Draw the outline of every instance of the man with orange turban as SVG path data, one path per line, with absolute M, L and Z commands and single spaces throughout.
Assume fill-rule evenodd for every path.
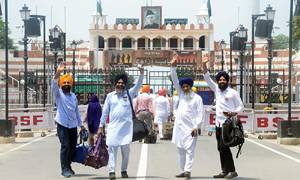
M 57 112 L 55 118 L 57 125 L 57 132 L 59 140 L 61 144 L 60 154 L 61 172 L 62 176 L 66 177 L 70 177 L 75 174 L 71 167 L 71 161 L 74 157 L 77 141 L 77 127 L 81 127 L 81 131 L 85 129 L 82 125 L 82 123 L 79 112 L 77 99 L 75 95 L 71 90 L 73 83 L 73 79 L 70 74 L 66 74 L 60 77 L 60 73 L 65 68 L 63 64 L 58 67 L 56 72 L 55 77 L 52 82 L 52 89 L 56 104 L 57 108 Z

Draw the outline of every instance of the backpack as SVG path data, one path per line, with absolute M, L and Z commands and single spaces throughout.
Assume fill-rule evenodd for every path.
M 228 118 L 224 123 L 222 127 L 222 136 L 223 142 L 226 146 L 233 147 L 239 146 L 238 147 L 238 151 L 236 157 L 237 158 L 239 157 L 237 156 L 241 153 L 241 149 L 245 141 L 243 127 L 241 121 L 238 121 L 236 116 L 235 116 Z

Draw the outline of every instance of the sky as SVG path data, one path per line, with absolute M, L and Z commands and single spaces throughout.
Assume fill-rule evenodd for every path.
M 8 0 L 8 15 L 9 27 L 11 32 L 10 37 L 14 39 L 15 43 L 21 40 L 24 32 L 21 27 L 23 23 L 21 20 L 19 11 L 25 3 L 31 10 L 31 14 L 46 15 L 46 21 L 47 37 L 50 28 L 52 28 L 56 25 L 58 25 L 66 32 L 68 41 L 77 40 L 89 41 L 89 27 L 92 21 L 92 16 L 96 11 L 96 0 Z M 217 41 L 223 39 L 228 42 L 229 38 L 229 32 L 235 30 L 239 24 L 243 24 L 246 28 L 251 29 L 252 1 L 260 1 L 260 12 L 261 14 L 269 3 L 276 10 L 274 26 L 275 26 L 274 35 L 282 33 L 288 35 L 289 5 L 289 0 L 211 0 L 212 12 L 211 23 L 213 23 L 215 28 L 214 35 L 214 40 Z M 162 6 L 162 14 L 163 18 L 188 18 L 189 23 L 196 23 L 195 15 L 198 13 L 202 4 L 206 0 L 148 0 L 148 5 L 158 6 Z M 102 7 L 104 14 L 108 15 L 108 24 L 112 24 L 115 22 L 115 18 L 141 18 L 141 6 L 146 5 L 146 0 L 102 0 Z M 4 0 L 0 0 L 3 12 L 4 14 Z

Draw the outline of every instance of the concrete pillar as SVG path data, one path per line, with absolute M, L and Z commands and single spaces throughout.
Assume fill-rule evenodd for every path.
M 166 39 L 166 45 L 165 49 L 167 50 L 171 49 L 169 47 L 169 39 Z
M 196 47 L 193 48 L 196 50 L 200 49 L 199 48 L 199 41 L 200 40 L 196 39 Z
M 154 40 L 150 39 L 150 50 L 153 50 L 153 41 Z
M 104 50 L 108 50 L 108 39 L 104 39 Z
M 180 39 L 181 43 L 180 49 L 183 50 L 184 50 L 184 39 Z
M 122 50 L 122 39 L 118 40 L 120 41 L 119 46 L 120 46 L 119 49 Z

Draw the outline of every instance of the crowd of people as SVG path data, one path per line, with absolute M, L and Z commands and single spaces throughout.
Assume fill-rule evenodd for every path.
M 127 74 L 120 74 L 116 76 L 113 83 L 115 89 L 107 95 L 102 109 L 97 95 L 92 95 L 90 98 L 84 121 L 89 132 L 89 143 L 92 147 L 95 142 L 94 138 L 106 134 L 106 140 L 109 155 L 108 168 L 109 179 L 116 179 L 116 161 L 119 147 L 122 155 L 121 172 L 121 178 L 129 178 L 127 171 L 130 149 L 130 144 L 132 143 L 133 129 L 132 112 L 130 102 L 134 98 L 134 112 L 139 120 L 145 121 L 149 129 L 157 128 L 159 138 L 163 141 L 164 135 L 165 125 L 172 115 L 175 117 L 174 126 L 172 136 L 172 141 L 177 147 L 179 167 L 179 173 L 174 177 L 181 178 L 191 178 L 191 175 L 195 152 L 197 140 L 199 124 L 203 121 L 204 115 L 204 111 L 202 99 L 197 93 L 193 87 L 193 79 L 189 77 L 178 79 L 176 71 L 176 67 L 178 59 L 178 55 L 174 55 L 171 64 L 170 71 L 173 84 L 176 90 L 172 99 L 168 98 L 167 90 L 161 88 L 155 96 L 152 92 L 149 85 L 143 85 L 144 72 L 144 68 L 139 66 L 140 74 L 137 81 L 133 87 L 128 89 L 128 78 Z M 55 76 L 52 82 L 52 89 L 54 94 L 57 110 L 55 120 L 57 124 L 57 132 L 59 140 L 61 144 L 60 152 L 61 174 L 65 177 L 72 177 L 75 173 L 71 167 L 71 162 L 77 143 L 77 127 L 80 127 L 80 131 L 86 130 L 80 118 L 77 100 L 75 95 L 71 90 L 73 84 L 73 80 L 71 74 L 60 75 L 66 66 L 62 64 L 58 68 Z M 207 67 L 208 58 L 203 61 L 203 67 L 204 79 L 215 94 L 216 102 L 216 132 L 217 148 L 220 154 L 221 172 L 212 178 L 225 178 L 230 179 L 238 176 L 235 168 L 233 159 L 230 148 L 223 143 L 222 136 L 222 125 L 226 119 L 236 115 L 238 113 L 243 111 L 244 107 L 239 94 L 233 89 L 229 87 L 229 76 L 225 71 L 219 72 L 216 76 L 216 83 L 211 79 Z

